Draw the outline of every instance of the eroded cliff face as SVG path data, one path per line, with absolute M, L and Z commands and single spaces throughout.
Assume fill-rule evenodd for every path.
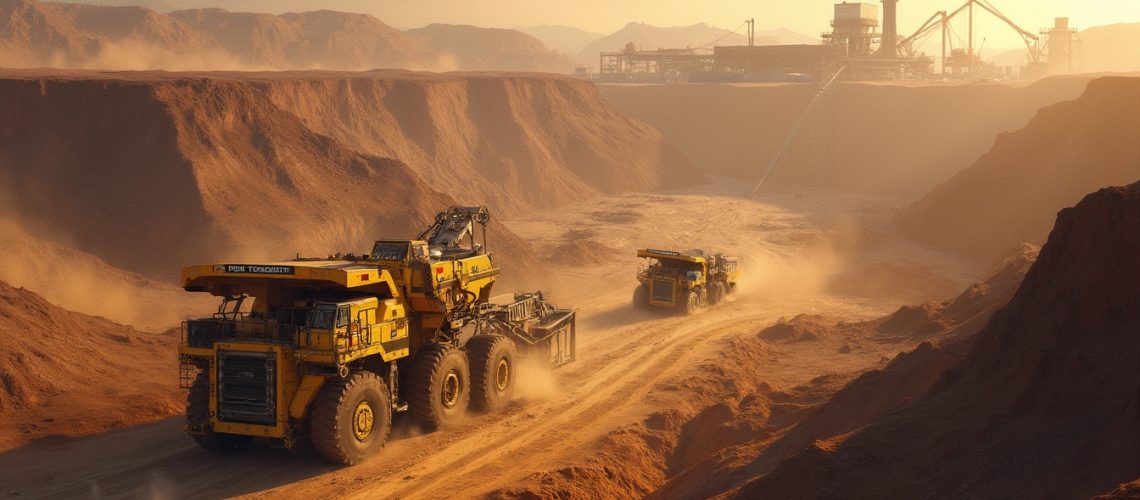
M 432 185 L 462 201 L 494 200 L 498 210 L 516 214 L 534 208 L 551 208 L 601 194 L 677 187 L 701 181 L 702 176 L 692 170 L 686 159 L 652 127 L 626 117 L 602 99 L 593 84 L 572 78 L 507 75 L 462 74 L 437 76 L 416 75 L 397 79 L 364 78 L 315 80 L 293 80 L 267 85 L 266 93 L 275 104 L 301 118 L 308 127 L 363 152 L 404 160 Z
M 1092 81 L 1081 98 L 1043 108 L 1023 130 L 999 136 L 992 149 L 971 166 L 939 186 L 908 209 L 901 219 L 904 231 L 915 238 L 939 247 L 987 259 L 997 258 L 1022 241 L 1041 241 L 1048 233 L 1056 212 L 1079 201 L 1085 193 L 1103 186 L 1126 184 L 1140 179 L 1140 120 L 1140 78 L 1109 77 Z
M 1140 472 L 1140 379 L 1134 365 L 1140 353 L 1140 191 L 1139 183 L 1126 187 L 1108 188 L 1089 195 L 1075 207 L 1062 210 L 1046 245 L 1007 307 L 995 314 L 960 364 L 945 372 L 930 390 L 863 427 L 826 443 L 819 442 L 738 491 L 744 497 L 828 498 L 838 495 L 854 498 L 957 496 L 981 498 L 1030 497 L 1089 497 L 1135 478 Z
M 183 263 L 231 258 L 276 258 L 364 250 L 378 237 L 414 237 L 438 210 L 457 202 L 488 205 L 494 215 L 519 215 L 534 209 L 550 209 L 605 193 L 664 188 L 702 180 L 653 128 L 625 117 L 603 102 L 591 84 L 561 77 L 457 74 L 436 75 L 402 72 L 338 73 L 82 73 L 46 70 L 8 72 L 0 80 L 0 100 L 8 118 L 0 126 L 0 184 L 9 194 L 4 209 L 31 233 L 94 254 L 116 267 L 169 278 Z M 529 259 L 529 246 L 499 226 L 495 229 L 490 248 L 518 264 Z

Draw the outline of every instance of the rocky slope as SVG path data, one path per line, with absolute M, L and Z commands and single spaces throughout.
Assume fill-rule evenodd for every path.
M 961 363 L 943 374 L 929 390 L 849 434 L 816 443 L 733 493 L 745 497 L 826 498 L 838 495 L 853 498 L 958 496 L 976 498 L 1043 497 L 1086 497 L 1107 491 L 1140 475 L 1140 377 L 1134 365 L 1140 351 L 1140 182 L 1127 187 L 1102 189 L 1060 213 L 1055 227 L 1037 261 L 1007 307 L 992 318 Z
M 1080 98 L 1041 109 L 1023 130 L 999 136 L 991 150 L 970 167 L 939 186 L 908 209 L 900 221 L 906 233 L 935 246 L 986 259 L 998 257 L 1021 241 L 1041 241 L 1047 234 L 1057 211 L 1076 202 L 1086 193 L 1101 186 L 1128 183 L 1140 179 L 1140 144 L 1134 139 L 1140 132 L 1140 79 L 1109 77 L 1092 81 Z
M 994 312 L 1007 303 L 1036 256 L 1036 248 L 1027 247 L 953 300 L 904 308 L 882 318 L 854 323 L 817 322 L 818 318 L 801 317 L 769 327 L 755 335 L 742 336 L 725 345 L 717 358 L 697 367 L 682 381 L 653 389 L 664 393 L 678 391 L 685 403 L 609 433 L 598 443 L 596 452 L 583 461 L 556 470 L 535 474 L 516 486 L 494 491 L 491 498 L 535 497 L 540 498 L 642 496 L 653 498 L 705 498 L 729 491 L 780 462 L 766 463 L 767 456 L 783 457 L 806 448 L 815 441 L 850 432 L 931 387 L 943 369 L 964 358 L 964 343 L 979 331 Z M 861 373 L 825 374 L 791 389 L 777 390 L 764 380 L 757 367 L 782 362 L 777 353 L 802 342 L 812 342 L 812 348 L 833 350 L 839 345 L 839 357 L 863 350 L 866 344 L 922 345 L 914 352 L 902 354 L 884 366 Z
M 334 250 L 363 251 L 379 236 L 412 237 L 442 208 L 454 202 L 486 204 L 499 215 L 575 202 L 602 193 L 676 186 L 700 179 L 652 128 L 623 116 L 601 100 L 592 84 L 562 77 L 399 73 L 78 73 L 15 71 L 0 77 L 0 102 L 8 118 L 0 124 L 0 184 L 7 188 L 9 208 L 33 235 L 89 252 L 114 266 L 152 276 L 170 277 L 180 265 L 193 261 L 322 255 Z M 517 264 L 530 258 L 527 245 L 500 227 L 495 227 L 490 248 Z
M 31 292 L 0 282 L 0 451 L 46 436 L 78 436 L 154 420 L 179 413 L 183 408 L 184 396 L 177 388 L 177 332 L 161 334 L 144 333 L 104 319 L 63 310 Z

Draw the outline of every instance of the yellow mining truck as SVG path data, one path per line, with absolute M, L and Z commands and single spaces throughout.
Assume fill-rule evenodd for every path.
M 416 422 L 430 431 L 456 421 L 471 407 L 480 410 L 496 409 L 508 400 L 518 379 L 520 359 L 530 357 L 555 368 L 575 360 L 575 311 L 554 307 L 539 293 L 516 294 L 510 303 L 491 303 L 491 290 L 500 270 L 485 250 L 488 215 L 483 207 L 453 207 L 439 214 L 433 224 L 415 240 L 377 240 L 369 254 L 263 263 L 228 263 L 188 266 L 182 270 L 182 285 L 186 291 L 206 292 L 221 298 L 219 309 L 211 317 L 184 322 L 180 349 L 182 386 L 189 389 L 186 430 L 201 446 L 214 451 L 234 450 L 262 437 L 289 448 L 308 439 L 320 455 L 334 463 L 355 464 L 378 452 L 388 438 L 394 412 L 409 411 Z M 482 245 L 475 242 L 475 224 L 482 226 Z
M 724 301 L 727 294 L 735 291 L 739 275 L 738 260 L 719 253 L 707 254 L 701 250 L 678 251 L 651 249 L 640 249 L 636 255 L 645 259 L 636 276 L 640 283 L 633 293 L 633 306 L 642 308 L 655 307 L 673 308 L 688 314 L 706 306 L 719 304 Z

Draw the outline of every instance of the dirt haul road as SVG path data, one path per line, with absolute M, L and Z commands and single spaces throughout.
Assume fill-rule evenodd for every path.
M 507 221 L 507 225 L 551 255 L 575 255 L 576 248 L 597 259 L 588 266 L 551 262 L 549 297 L 557 304 L 579 307 L 579 361 L 552 373 L 531 371 L 520 384 L 521 399 L 498 414 L 476 415 L 452 429 L 420 435 L 403 414 L 397 418 L 392 439 L 378 458 L 352 468 L 326 466 L 312 456 L 265 448 L 230 456 L 209 456 L 181 433 L 180 418 L 73 441 L 43 441 L 0 456 L 0 494 L 41 497 L 86 496 L 207 497 L 245 495 L 249 496 L 470 497 L 523 482 L 532 474 L 579 462 L 592 455 L 601 436 L 659 409 L 685 404 L 684 391 L 666 390 L 702 361 L 713 359 L 736 336 L 755 333 L 784 315 L 822 311 L 854 318 L 882 314 L 900 303 L 948 296 L 980 273 L 977 267 L 898 239 L 881 228 L 906 201 L 863 197 L 826 191 L 766 192 L 755 199 L 738 198 L 739 186 L 717 183 L 684 193 L 615 196 L 522 221 Z M 630 304 L 637 261 L 635 248 L 642 246 L 721 249 L 741 256 L 745 279 L 728 303 L 690 317 L 635 310 Z M 910 345 L 869 345 L 842 356 L 829 344 L 774 348 L 775 363 L 760 368 L 773 387 L 792 387 L 825 373 L 848 373 L 868 367 Z M 854 296 L 851 286 L 836 286 L 855 277 L 874 290 L 890 290 L 876 297 Z

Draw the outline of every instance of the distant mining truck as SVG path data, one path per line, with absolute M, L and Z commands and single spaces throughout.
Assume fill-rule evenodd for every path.
M 701 308 L 722 303 L 728 294 L 735 291 L 739 275 L 738 260 L 719 253 L 707 254 L 701 250 L 678 251 L 649 249 L 640 249 L 637 255 L 648 260 L 638 271 L 637 279 L 640 283 L 633 293 L 633 302 L 636 307 L 647 308 L 651 307 L 672 308 L 689 315 Z
M 483 207 L 453 207 L 437 216 L 433 224 L 415 240 L 378 240 L 368 255 L 262 263 L 232 263 L 189 266 L 182 270 L 183 288 L 193 292 L 207 292 L 222 298 L 219 309 L 212 317 L 184 322 L 180 349 L 182 386 L 189 389 L 186 432 L 203 447 L 215 451 L 234 450 L 262 437 L 288 448 L 308 439 L 320 456 L 335 463 L 353 465 L 377 453 L 388 439 L 394 413 L 408 411 L 419 425 L 431 431 L 459 420 L 468 409 L 493 410 L 508 402 L 519 375 L 520 359 L 529 357 L 556 368 L 575 360 L 575 311 L 551 306 L 539 292 L 515 294 L 510 304 L 491 303 L 491 289 L 500 271 L 485 250 L 488 213 Z M 475 224 L 482 227 L 483 244 L 475 243 Z

